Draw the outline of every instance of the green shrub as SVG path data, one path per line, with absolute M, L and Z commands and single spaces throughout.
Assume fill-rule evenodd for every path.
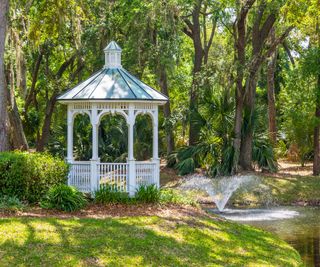
M 170 189 L 172 188 L 168 189 L 161 189 L 160 192 L 160 203 L 167 204 L 165 203 L 177 204 L 194 205 L 198 204 L 197 203 L 194 197 L 191 196 L 191 195 L 184 192 L 184 193 L 176 189 Z
M 40 203 L 41 207 L 51 209 L 56 209 L 69 212 L 79 210 L 85 207 L 87 203 L 87 199 L 85 197 L 83 193 L 79 192 L 76 188 L 63 184 L 61 185 L 55 186 L 50 189 L 44 198 Z
M 94 201 L 97 203 L 128 203 L 130 200 L 128 193 L 119 191 L 115 188 L 109 185 L 101 187 L 98 191 L 95 192 Z
M 4 196 L 0 198 L 0 211 L 11 212 L 15 212 L 23 210 L 25 206 L 17 197 L 13 196 Z
M 45 153 L 31 153 L 14 151 L 16 152 L 4 152 L 0 153 L 0 194 L 11 196 L 15 196 L 22 200 L 26 200 L 32 203 L 39 201 L 48 191 L 53 186 L 61 184 L 66 182 L 68 171 L 68 165 L 62 160 Z
M 264 137 L 257 137 L 253 142 L 253 150 L 252 159 L 255 164 L 263 171 L 274 172 L 276 172 L 278 168 L 277 162 L 273 151 L 273 148 L 268 138 Z
M 160 200 L 160 191 L 156 185 L 141 185 L 137 190 L 135 196 L 136 200 L 140 202 L 147 203 L 158 203 Z

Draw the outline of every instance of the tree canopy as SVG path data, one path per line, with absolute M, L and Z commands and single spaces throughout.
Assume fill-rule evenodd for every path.
M 176 167 L 181 174 L 189 173 L 200 166 L 212 175 L 230 174 L 258 167 L 263 170 L 277 171 L 277 158 L 286 157 L 297 160 L 303 164 L 309 160 L 314 160 L 314 174 L 320 174 L 320 148 L 319 139 L 320 127 L 320 4 L 318 0 L 183 0 L 152 0 L 74 1 L 56 0 L 44 1 L 13 0 L 1 2 L 0 15 L 0 150 L 15 149 L 45 151 L 64 157 L 66 142 L 66 109 L 56 101 L 58 95 L 85 79 L 103 66 L 103 49 L 111 39 L 117 41 L 123 49 L 123 66 L 139 78 L 170 97 L 170 102 L 164 106 L 160 120 L 160 153 L 167 158 L 168 165 Z M 126 123 L 118 118 L 107 118 L 100 126 L 99 138 L 104 159 L 109 161 L 126 160 Z M 75 121 L 75 152 L 78 159 L 89 159 L 91 147 L 91 128 L 88 118 L 84 117 Z M 152 129 L 148 126 L 148 118 L 142 117 L 137 121 L 135 133 L 135 156 L 142 159 L 150 156 Z

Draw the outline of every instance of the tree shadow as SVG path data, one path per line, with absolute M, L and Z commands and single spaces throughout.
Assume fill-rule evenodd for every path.
M 0 219 L 0 265 L 16 266 L 20 265 L 63 266 L 203 266 L 221 265 L 242 266 L 261 264 L 281 266 L 294 266 L 294 258 L 291 263 L 288 250 L 293 258 L 298 256 L 281 242 L 275 242 L 271 235 L 260 230 L 238 224 L 231 228 L 229 222 L 216 222 L 205 219 L 196 220 L 184 219 L 177 220 L 152 217 L 140 217 L 141 218 L 99 219 L 71 219 L 66 220 L 53 218 L 45 219 L 24 218 L 18 219 Z M 9 238 L 18 231 L 26 231 L 26 237 L 22 240 Z M 43 232 L 39 233 L 39 227 L 43 224 L 50 224 Z M 21 226 L 18 230 L 11 227 L 12 222 L 18 222 Z

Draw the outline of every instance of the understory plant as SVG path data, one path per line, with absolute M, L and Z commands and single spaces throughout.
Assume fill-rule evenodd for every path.
M 160 199 L 160 189 L 155 185 L 140 185 L 137 190 L 135 194 L 135 198 L 138 202 L 149 203 L 159 203 Z
M 116 188 L 115 188 L 110 185 L 104 185 L 106 186 L 101 186 L 100 189 L 95 192 L 94 197 L 94 201 L 97 203 L 104 203 L 102 204 L 111 203 L 115 203 L 113 204 L 120 203 L 128 203 L 130 200 L 128 193 L 120 191 Z
M 52 209 L 56 209 L 68 212 L 76 211 L 81 209 L 85 207 L 87 203 L 87 200 L 84 194 L 79 191 L 74 187 L 63 184 L 61 185 L 55 186 L 50 189 L 46 195 L 42 200 L 40 204 L 42 208 Z
M 8 212 L 13 213 L 23 210 L 25 207 L 25 205 L 15 196 L 3 196 L 1 197 L 0 198 L 0 211 Z
M 187 192 L 183 192 L 177 189 L 168 188 L 164 188 L 160 190 L 160 197 L 159 202 L 165 204 L 175 204 L 192 205 L 196 205 L 197 203 L 194 197 L 193 197 Z

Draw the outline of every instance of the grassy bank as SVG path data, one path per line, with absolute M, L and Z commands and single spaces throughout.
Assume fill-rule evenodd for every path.
M 301 266 L 300 258 L 297 252 L 284 242 L 270 234 L 251 227 L 228 222 L 215 217 L 201 216 L 189 216 L 177 217 L 166 215 L 168 216 L 140 216 L 120 218 L 94 219 L 90 218 L 74 219 L 39 218 L 0 218 L 0 266 L 131 266 L 224 266 L 228 265 L 233 266 Z
M 247 205 L 258 206 L 267 204 L 274 205 L 312 205 L 316 206 L 320 205 L 320 177 L 308 176 L 295 176 L 279 177 L 261 176 L 259 185 L 258 185 L 253 188 L 249 188 L 249 190 L 243 190 L 235 193 L 230 202 L 236 205 Z

